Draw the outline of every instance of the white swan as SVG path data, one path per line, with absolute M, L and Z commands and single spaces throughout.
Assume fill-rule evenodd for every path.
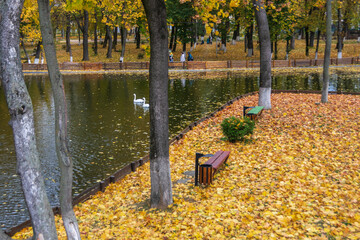
M 143 99 L 143 105 L 141 105 L 145 108 L 149 108 L 149 104 L 146 104 L 145 101 L 145 96 Z
M 132 94 L 134 95 L 134 99 L 133 102 L 136 103 L 143 103 L 144 101 L 144 99 L 136 99 L 136 94 Z

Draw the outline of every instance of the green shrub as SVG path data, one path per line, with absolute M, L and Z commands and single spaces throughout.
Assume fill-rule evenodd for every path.
M 246 135 L 250 135 L 252 134 L 255 127 L 255 122 L 246 117 L 242 119 L 237 118 L 233 116 L 232 117 L 224 119 L 221 125 L 223 133 L 230 142 L 240 141 L 244 141 Z

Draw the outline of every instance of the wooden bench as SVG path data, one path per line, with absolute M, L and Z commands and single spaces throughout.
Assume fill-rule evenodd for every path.
M 197 187 L 198 183 L 202 184 L 207 185 L 211 184 L 213 181 L 214 174 L 218 171 L 222 164 L 225 163 L 229 156 L 230 152 L 231 151 L 219 151 L 214 154 L 215 155 L 210 155 L 196 154 L 195 173 L 195 184 Z M 199 165 L 198 160 L 199 158 L 204 156 L 205 157 L 210 157 L 210 159 L 203 164 Z
M 243 112 L 243 116 L 246 117 L 250 118 L 252 120 L 256 120 L 258 116 L 260 116 L 264 108 L 264 106 L 262 106 L 248 107 L 244 106 Z M 247 109 L 250 109 L 248 112 Z

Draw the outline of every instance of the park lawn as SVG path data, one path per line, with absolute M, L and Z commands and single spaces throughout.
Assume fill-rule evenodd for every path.
M 197 46 L 192 52 L 195 61 L 217 61 L 236 60 L 259 59 L 260 55 L 258 43 L 254 40 L 254 56 L 249 58 L 244 50 L 244 41 L 240 41 L 233 45 L 229 42 L 227 44 L 227 52 L 219 51 L 216 54 L 216 44 L 198 44 Z M 98 45 L 98 55 L 95 55 L 92 49 L 93 43 L 89 41 L 89 54 L 90 62 L 118 62 L 121 54 L 121 42 L 117 42 L 116 51 L 112 51 L 112 58 L 106 58 L 107 48 L 102 48 L 101 44 Z M 133 39 L 128 39 L 125 49 L 125 61 L 134 62 L 149 61 L 150 57 L 145 54 L 145 50 L 143 48 L 137 49 Z M 308 58 L 305 54 L 305 40 L 296 40 L 295 49 L 290 52 L 289 57 L 291 59 L 314 59 L 315 55 L 315 47 L 309 49 L 310 54 Z M 343 57 L 358 57 L 360 54 L 360 44 L 355 40 L 346 40 L 344 44 L 343 53 Z M 65 50 L 65 39 L 58 37 L 56 46 L 57 50 L 58 63 L 69 62 L 69 54 Z M 79 45 L 77 40 L 72 40 L 72 46 L 73 62 L 81 62 L 83 57 L 82 48 L 82 44 Z M 285 59 L 286 51 L 286 41 L 279 41 L 278 46 L 278 59 Z M 178 43 L 177 49 L 174 53 L 174 60 L 179 62 L 182 51 L 182 45 Z M 320 40 L 319 55 L 319 59 L 323 59 L 325 46 L 325 42 Z M 336 41 L 333 39 L 331 56 L 333 59 L 337 57 Z M 29 43 L 26 43 L 28 54 L 34 53 L 35 46 L 33 46 Z M 149 46 L 149 43 L 145 41 L 142 47 Z M 21 48 L 21 58 L 26 56 Z M 187 51 L 190 51 L 190 44 L 187 44 Z M 34 62 L 34 57 L 31 57 L 31 61 Z M 139 59 L 139 55 L 144 57 Z
M 238 100 L 213 117 L 201 123 L 170 147 L 170 155 L 172 179 L 174 183 L 185 177 L 184 172 L 194 170 L 195 152 L 213 153 L 219 150 L 230 150 L 231 154 L 225 167 L 216 177 L 213 185 L 206 187 L 195 187 L 192 181 L 187 184 L 173 184 L 174 203 L 165 212 L 149 208 L 150 185 L 149 162 L 120 181 L 109 186 L 104 193 L 100 192 L 87 201 L 76 206 L 75 210 L 83 239 L 360 239 L 360 106 L 360 95 L 330 95 L 328 104 L 317 104 L 320 100 L 320 94 L 272 94 L 272 109 L 265 111 L 256 123 L 256 128 L 250 143 L 230 143 L 223 140 L 220 124 L 223 119 L 230 116 L 241 117 L 243 105 L 251 106 L 257 104 L 258 96 L 254 95 Z M 61 217 L 55 216 L 60 239 L 66 239 L 65 232 L 61 224 Z M 31 229 L 25 229 L 16 235 L 17 239 L 31 236 Z

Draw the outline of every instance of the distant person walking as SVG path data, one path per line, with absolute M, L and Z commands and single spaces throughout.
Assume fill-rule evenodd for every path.
M 182 52 L 182 54 L 180 58 L 180 62 L 185 62 L 186 60 L 185 52 Z
M 169 60 L 170 62 L 174 62 L 173 55 L 172 51 L 170 49 L 169 52 Z
M 188 61 L 193 61 L 194 59 L 190 52 L 188 52 Z

